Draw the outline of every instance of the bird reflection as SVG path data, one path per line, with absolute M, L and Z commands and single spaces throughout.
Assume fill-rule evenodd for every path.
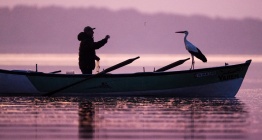
M 188 101 L 189 105 L 188 110 L 184 112 L 184 116 L 190 116 L 188 120 L 187 131 L 188 129 L 188 135 L 185 135 L 185 138 L 190 139 L 204 139 L 208 138 L 215 139 L 245 139 L 245 133 L 246 129 L 241 126 L 247 126 L 247 122 L 248 112 L 244 109 L 244 104 L 237 99 L 234 98 L 230 99 L 202 99 L 196 98 Z

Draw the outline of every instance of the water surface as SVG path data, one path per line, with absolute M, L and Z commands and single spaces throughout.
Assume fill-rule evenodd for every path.
M 1 97 L 0 104 L 0 138 L 3 139 L 94 139 L 255 139 L 260 137 L 262 128 L 260 124 L 262 122 L 260 109 L 261 90 L 242 90 L 236 98 L 184 98 L 162 97 L 86 97 L 88 98 L 79 97 Z

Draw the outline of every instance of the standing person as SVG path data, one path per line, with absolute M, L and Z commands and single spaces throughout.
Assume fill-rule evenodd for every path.
M 97 60 L 99 61 L 100 59 L 96 54 L 95 50 L 100 48 L 105 45 L 110 37 L 109 35 L 105 35 L 107 36 L 103 39 L 97 42 L 94 42 L 94 37 L 93 39 L 94 31 L 92 31 L 96 28 L 90 28 L 92 27 L 88 26 L 84 28 L 84 32 L 79 33 L 78 36 L 78 40 L 81 41 L 79 49 L 79 67 L 82 73 L 85 74 L 92 74 L 92 70 L 94 70 L 95 66 L 95 60 Z

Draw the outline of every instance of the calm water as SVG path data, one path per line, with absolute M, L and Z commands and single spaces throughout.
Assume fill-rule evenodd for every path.
M 262 90 L 241 90 L 236 98 L 183 98 L 161 97 L 99 97 L 83 98 L 77 97 L 75 98 L 69 97 L 1 97 L 0 106 L 1 111 L 0 116 L 0 138 L 3 139 L 64 139 L 186 139 L 257 139 L 262 136 L 262 125 L 261 97 Z
M 136 139 L 179 139 L 183 140 L 200 139 L 233 139 L 254 140 L 262 137 L 262 80 L 261 63 L 252 63 L 242 86 L 240 90 L 235 98 L 186 98 L 164 97 L 69 97 L 0 97 L 0 139 L 6 140 L 27 139 L 25 140 L 35 139 L 71 139 L 129 139 L 127 140 Z

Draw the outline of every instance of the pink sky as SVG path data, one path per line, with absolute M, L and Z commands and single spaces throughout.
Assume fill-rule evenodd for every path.
M 107 8 L 113 10 L 117 10 L 129 8 L 132 8 L 145 13 L 155 13 L 159 12 L 172 13 L 186 15 L 203 15 L 215 18 L 217 17 L 228 18 L 235 18 L 239 19 L 248 18 L 256 18 L 262 20 L 262 10 L 261 6 L 262 4 L 262 0 L 0 0 L 0 7 L 8 6 L 8 7 L 12 8 L 17 5 L 31 5 L 40 7 L 53 5 L 67 7 L 90 7 Z

